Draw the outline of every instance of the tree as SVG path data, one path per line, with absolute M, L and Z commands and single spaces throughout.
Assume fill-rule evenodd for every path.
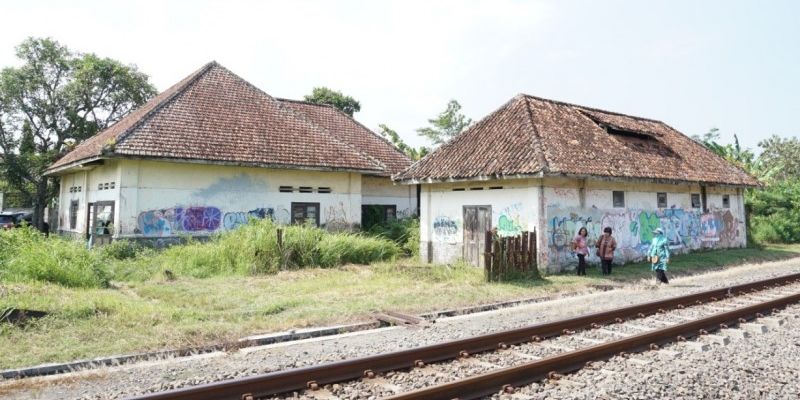
M 408 145 L 402 140 L 396 131 L 384 124 L 380 124 L 379 127 L 381 129 L 380 134 L 389 141 L 397 148 L 413 160 L 418 160 L 422 158 L 430 152 L 429 148 L 422 146 L 418 149 Z
M 417 129 L 418 134 L 428 139 L 436 145 L 444 143 L 457 135 L 472 123 L 472 120 L 460 113 L 461 107 L 459 103 L 455 100 L 450 100 L 445 111 L 439 114 L 436 118 L 427 120 L 431 126 Z
M 28 38 L 16 48 L 16 55 L 22 62 L 22 66 L 5 68 L 0 73 L 0 147 L 2 161 L 0 173 L 9 186 L 31 201 L 34 207 L 34 226 L 42 227 L 44 209 L 56 195 L 57 189 L 53 179 L 44 176 L 44 172 L 59 156 L 66 143 L 82 141 L 114 123 L 156 94 L 155 88 L 149 83 L 149 78 L 134 66 L 124 65 L 118 61 L 90 54 L 76 53 L 52 39 Z
M 734 134 L 734 143 L 722 145 L 718 141 L 720 136 L 718 128 L 713 128 L 702 136 L 694 135 L 693 139 L 699 142 L 716 154 L 730 162 L 738 166 L 748 173 L 760 178 L 766 173 L 755 154 L 750 149 L 742 148 L 736 134 Z
M 316 87 L 312 89 L 312 94 L 304 96 L 305 101 L 320 104 L 328 104 L 338 109 L 352 117 L 354 113 L 360 111 L 360 103 L 352 97 L 344 95 L 342 92 L 332 90 L 326 87 Z
M 776 135 L 772 136 L 757 143 L 763 150 L 759 157 L 763 170 L 771 172 L 769 178 L 776 181 L 783 181 L 800 177 L 800 141 L 797 137 L 787 138 L 782 138 Z

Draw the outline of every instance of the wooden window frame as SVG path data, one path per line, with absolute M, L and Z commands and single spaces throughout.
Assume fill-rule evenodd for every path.
M 668 206 L 668 196 L 666 192 L 658 192 L 656 193 L 657 201 L 657 208 L 667 208 Z M 662 196 L 663 198 L 663 203 L 662 200 Z
M 723 194 L 722 197 L 722 207 L 725 208 L 729 209 L 730 207 L 730 195 L 728 194 Z
M 77 227 L 77 215 L 79 211 L 80 205 L 79 200 L 71 200 L 69 207 L 69 229 L 74 231 Z
M 612 204 L 613 208 L 625 208 L 625 192 L 623 191 L 612 191 Z M 621 203 L 618 204 L 617 197 L 617 195 L 621 196 Z
M 701 195 L 698 193 L 691 193 L 691 207 L 694 209 L 700 209 L 702 208 L 702 204 Z
M 307 212 L 307 207 L 312 206 L 316 207 L 316 219 L 315 223 L 318 228 L 320 225 L 320 216 L 321 208 L 319 202 L 292 202 L 290 206 L 291 208 L 290 212 L 291 224 L 297 224 L 297 220 L 296 220 L 294 211 L 296 207 L 304 207 L 304 221 L 308 219 Z

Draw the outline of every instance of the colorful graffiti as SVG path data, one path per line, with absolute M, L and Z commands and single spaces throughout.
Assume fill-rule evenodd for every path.
M 439 216 L 434 219 L 433 225 L 434 231 L 434 236 L 437 241 L 446 242 L 453 242 L 457 241 L 458 225 L 456 221 L 446 216 Z
M 515 203 L 503 209 L 499 212 L 497 227 L 497 231 L 500 236 L 518 236 L 522 231 L 522 211 L 523 207 L 521 203 Z
M 230 230 L 238 228 L 239 226 L 247 224 L 250 219 L 263 219 L 267 218 L 274 219 L 274 209 L 270 208 L 258 208 L 245 212 L 226 212 L 223 219 L 223 225 L 226 230 Z
M 216 231 L 220 227 L 222 220 L 222 213 L 219 208 L 198 206 L 199 207 L 178 207 L 163 209 L 146 211 L 139 214 L 137 221 L 138 231 L 146 236 L 170 236 L 182 232 L 205 232 Z
M 564 209 L 550 206 L 548 210 L 549 219 L 547 236 L 550 253 L 548 257 L 550 265 L 567 265 L 578 261 L 569 247 L 572 239 L 581 227 L 586 227 L 589 234 L 589 245 L 593 246 L 605 227 L 611 227 L 618 244 L 616 255 L 619 261 L 629 261 L 640 260 L 645 256 L 653 237 L 652 231 L 659 227 L 664 231 L 671 248 L 677 252 L 703 248 L 736 246 L 745 244 L 740 232 L 741 223 L 728 209 L 706 213 L 675 208 L 654 211 L 644 210 L 624 210 L 626 211 L 591 209 Z M 590 260 L 596 256 L 590 253 Z
M 192 207 L 177 207 L 145 211 L 140 213 L 137 219 L 137 227 L 134 232 L 145 236 L 156 237 L 167 237 L 184 233 L 202 233 L 213 232 L 223 228 L 229 230 L 245 224 L 252 218 L 269 218 L 274 219 L 274 210 L 270 208 L 258 208 L 245 212 L 230 212 L 223 214 L 219 208 L 211 206 L 194 206 Z

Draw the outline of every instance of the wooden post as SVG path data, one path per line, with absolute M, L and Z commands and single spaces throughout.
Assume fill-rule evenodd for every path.
M 529 258 L 529 233 L 525 230 L 522 234 L 522 247 L 521 254 L 522 252 L 521 262 L 522 268 L 521 268 L 523 272 L 527 272 L 528 268 Z
M 502 255 L 503 257 L 501 242 L 502 239 L 498 237 L 499 238 L 493 238 L 493 266 L 492 270 L 495 281 L 499 280 L 501 265 L 502 267 Z
M 281 228 L 278 228 L 276 232 L 277 236 L 277 243 L 280 255 L 281 264 L 279 269 L 284 270 L 285 268 L 285 264 L 286 258 L 283 249 L 283 239 L 282 235 L 283 231 Z
M 490 283 L 493 279 L 492 274 L 492 231 L 486 231 L 485 235 L 484 258 L 485 277 Z
M 534 227 L 532 238 L 532 243 L 533 251 L 532 249 L 534 263 L 533 261 L 533 267 L 538 269 L 538 242 L 537 238 L 538 234 L 536 228 Z

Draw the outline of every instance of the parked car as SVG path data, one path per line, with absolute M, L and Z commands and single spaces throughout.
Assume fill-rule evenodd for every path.
M 9 229 L 21 226 L 23 223 L 32 224 L 32 219 L 33 213 L 29 211 L 5 211 L 0 213 L 0 228 L 5 229 Z

